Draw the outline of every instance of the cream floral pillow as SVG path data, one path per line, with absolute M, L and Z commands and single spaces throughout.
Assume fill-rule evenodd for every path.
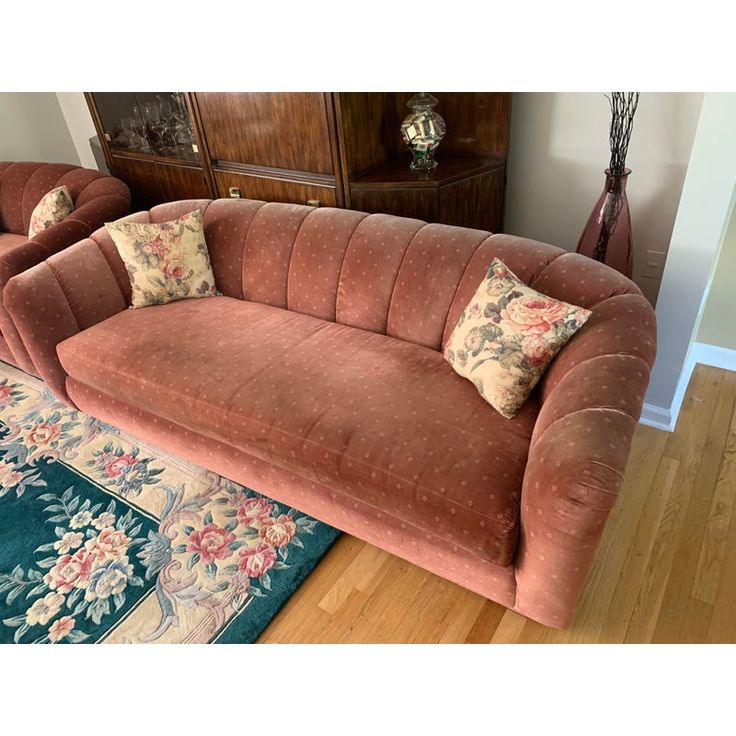
M 445 357 L 457 373 L 473 382 L 484 399 L 506 418 L 513 418 L 519 411 L 552 359 L 592 314 L 589 310 L 562 302 L 540 293 L 526 285 L 498 259 L 494 259 L 485 278 L 459 319 L 445 347 Z
M 132 285 L 132 307 L 136 308 L 165 303 L 181 299 L 213 296 L 218 294 L 204 236 L 202 214 L 198 209 L 175 220 L 157 224 L 122 222 L 106 223 L 106 228 L 113 240 L 126 267 Z
M 41 199 L 34 209 L 31 215 L 28 234 L 28 238 L 32 239 L 39 233 L 64 220 L 74 210 L 71 194 L 67 186 L 61 186 L 50 191 Z

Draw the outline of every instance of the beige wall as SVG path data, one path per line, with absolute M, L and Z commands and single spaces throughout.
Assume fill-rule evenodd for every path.
M 57 99 L 77 153 L 82 165 L 88 168 L 98 168 L 89 143 L 89 139 L 97 134 L 83 92 L 64 92 L 56 94 Z
M 67 126 L 55 93 L 0 93 L 0 160 L 23 160 L 70 163 L 78 165 L 80 160 Z
M 513 98 L 511 144 L 509 156 L 505 225 L 507 232 L 548 242 L 569 250 L 574 250 L 586 221 L 603 187 L 604 175 L 610 156 L 608 145 L 609 105 L 602 93 L 516 93 Z M 645 250 L 667 251 L 703 98 L 702 93 L 642 93 L 636 115 L 627 164 L 633 170 L 628 185 L 634 242 L 634 279 L 652 302 L 657 298 L 660 278 L 644 278 L 641 273 Z
M 727 349 L 736 350 L 736 208 L 735 208 L 721 248 L 710 291 L 705 306 L 697 335 L 697 341 Z

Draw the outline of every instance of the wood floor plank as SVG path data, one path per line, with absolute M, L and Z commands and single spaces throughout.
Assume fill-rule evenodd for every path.
M 458 596 L 466 597 L 458 586 L 448 581 L 439 582 L 436 576 L 429 575 L 425 580 L 419 595 L 415 599 L 412 606 L 406 610 L 397 627 L 399 632 L 408 643 L 438 643 L 444 630 L 447 626 L 447 619 Z
M 736 374 L 697 365 L 690 383 L 675 433 L 668 433 L 639 425 L 635 433 L 629 465 L 618 502 L 610 518 L 572 625 L 563 632 L 548 628 L 345 534 L 266 629 L 259 641 L 288 642 L 410 642 L 529 643 L 678 641 L 736 642 Z
M 680 471 L 683 485 L 690 483 L 692 487 L 683 496 L 689 499 L 680 533 L 673 540 L 675 551 L 672 564 L 673 574 L 669 576 L 652 641 L 659 643 L 672 642 L 680 640 L 679 632 L 687 623 L 688 606 L 700 611 L 699 606 L 691 606 L 690 598 L 697 570 L 702 542 L 714 493 L 720 465 L 724 452 L 736 400 L 736 382 L 726 380 L 729 375 L 717 369 L 707 367 L 704 371 L 708 379 L 707 391 L 702 395 L 703 421 L 694 423 L 693 432 L 684 461 L 680 459 Z
M 459 593 L 453 598 L 453 603 L 443 621 L 443 630 L 439 638 L 438 643 L 453 643 L 465 641 L 473 628 L 486 603 L 484 599 L 461 588 Z
M 261 635 L 258 641 L 280 643 L 311 641 L 310 630 L 319 631 L 329 619 L 327 614 L 319 609 L 318 603 L 330 588 L 359 553 L 365 545 L 363 541 L 348 535 L 343 535 L 334 544 L 303 585 L 299 587 Z
M 465 643 L 474 644 L 481 644 L 490 643 L 507 609 L 495 602 L 483 599 L 483 605 L 477 618 L 467 635 L 465 639 Z
M 380 643 L 406 640 L 395 636 L 397 622 L 404 618 L 405 612 L 419 592 L 423 582 L 429 574 L 396 557 L 392 557 L 384 569 L 384 576 L 380 585 L 374 595 L 370 596 L 355 622 L 342 640 L 347 643 Z
M 732 414 L 728 437 L 719 468 L 715 489 L 707 521 L 705 526 L 696 573 L 691 595 L 702 602 L 714 605 L 727 549 L 728 531 L 733 514 L 736 497 L 736 409 Z
M 340 608 L 353 590 L 358 590 L 366 592 L 377 575 L 383 562 L 389 557 L 388 553 L 366 543 L 345 570 L 337 579 L 319 603 L 319 607 L 328 613 L 333 614 Z
M 312 641 L 316 643 L 324 643 L 335 644 L 347 641 L 355 623 L 359 620 L 362 612 L 369 599 L 369 596 L 357 590 L 353 589 L 338 611 L 330 616 L 330 620 L 323 625 L 319 631 L 315 631 Z
M 641 457 L 634 458 L 636 464 L 629 466 L 633 472 L 628 476 L 622 493 L 625 497 L 632 495 L 640 501 L 637 505 L 631 504 L 619 538 L 624 559 L 619 568 L 611 568 L 609 572 L 614 586 L 614 592 L 607 609 L 607 615 L 603 617 L 597 641 L 601 643 L 623 643 L 654 542 L 656 530 L 660 522 L 671 484 L 657 477 L 666 440 L 665 433 L 652 429 L 653 434 L 637 436 Z M 593 604 L 600 617 L 600 606 Z
M 728 535 L 726 553 L 723 563 L 721 575 L 713 607 L 713 611 L 708 631 L 707 639 L 708 643 L 736 643 L 736 513 L 731 518 Z
M 674 553 L 672 538 L 679 531 L 686 506 L 686 499 L 682 496 L 687 490 L 687 486 L 677 485 L 676 480 L 679 467 L 679 461 L 663 457 L 654 483 L 663 485 L 661 492 L 666 500 L 657 527 L 628 627 L 623 642 L 646 643 L 650 641 L 656 624 Z
M 512 611 L 507 610 L 503 617 L 492 638 L 490 643 L 497 643 L 512 644 L 517 643 L 528 620 L 526 617 Z

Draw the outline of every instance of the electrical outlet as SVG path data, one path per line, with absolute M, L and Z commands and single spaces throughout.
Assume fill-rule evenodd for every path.
M 652 250 L 648 250 L 645 254 L 645 260 L 642 272 L 642 277 L 661 279 L 666 258 L 666 253 Z

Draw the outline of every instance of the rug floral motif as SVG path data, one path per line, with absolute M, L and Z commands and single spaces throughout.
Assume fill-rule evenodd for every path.
M 287 508 L 256 492 L 143 443 L 58 401 L 42 383 L 0 362 L 0 642 L 30 643 L 253 642 L 337 538 L 340 532 L 292 508 Z

